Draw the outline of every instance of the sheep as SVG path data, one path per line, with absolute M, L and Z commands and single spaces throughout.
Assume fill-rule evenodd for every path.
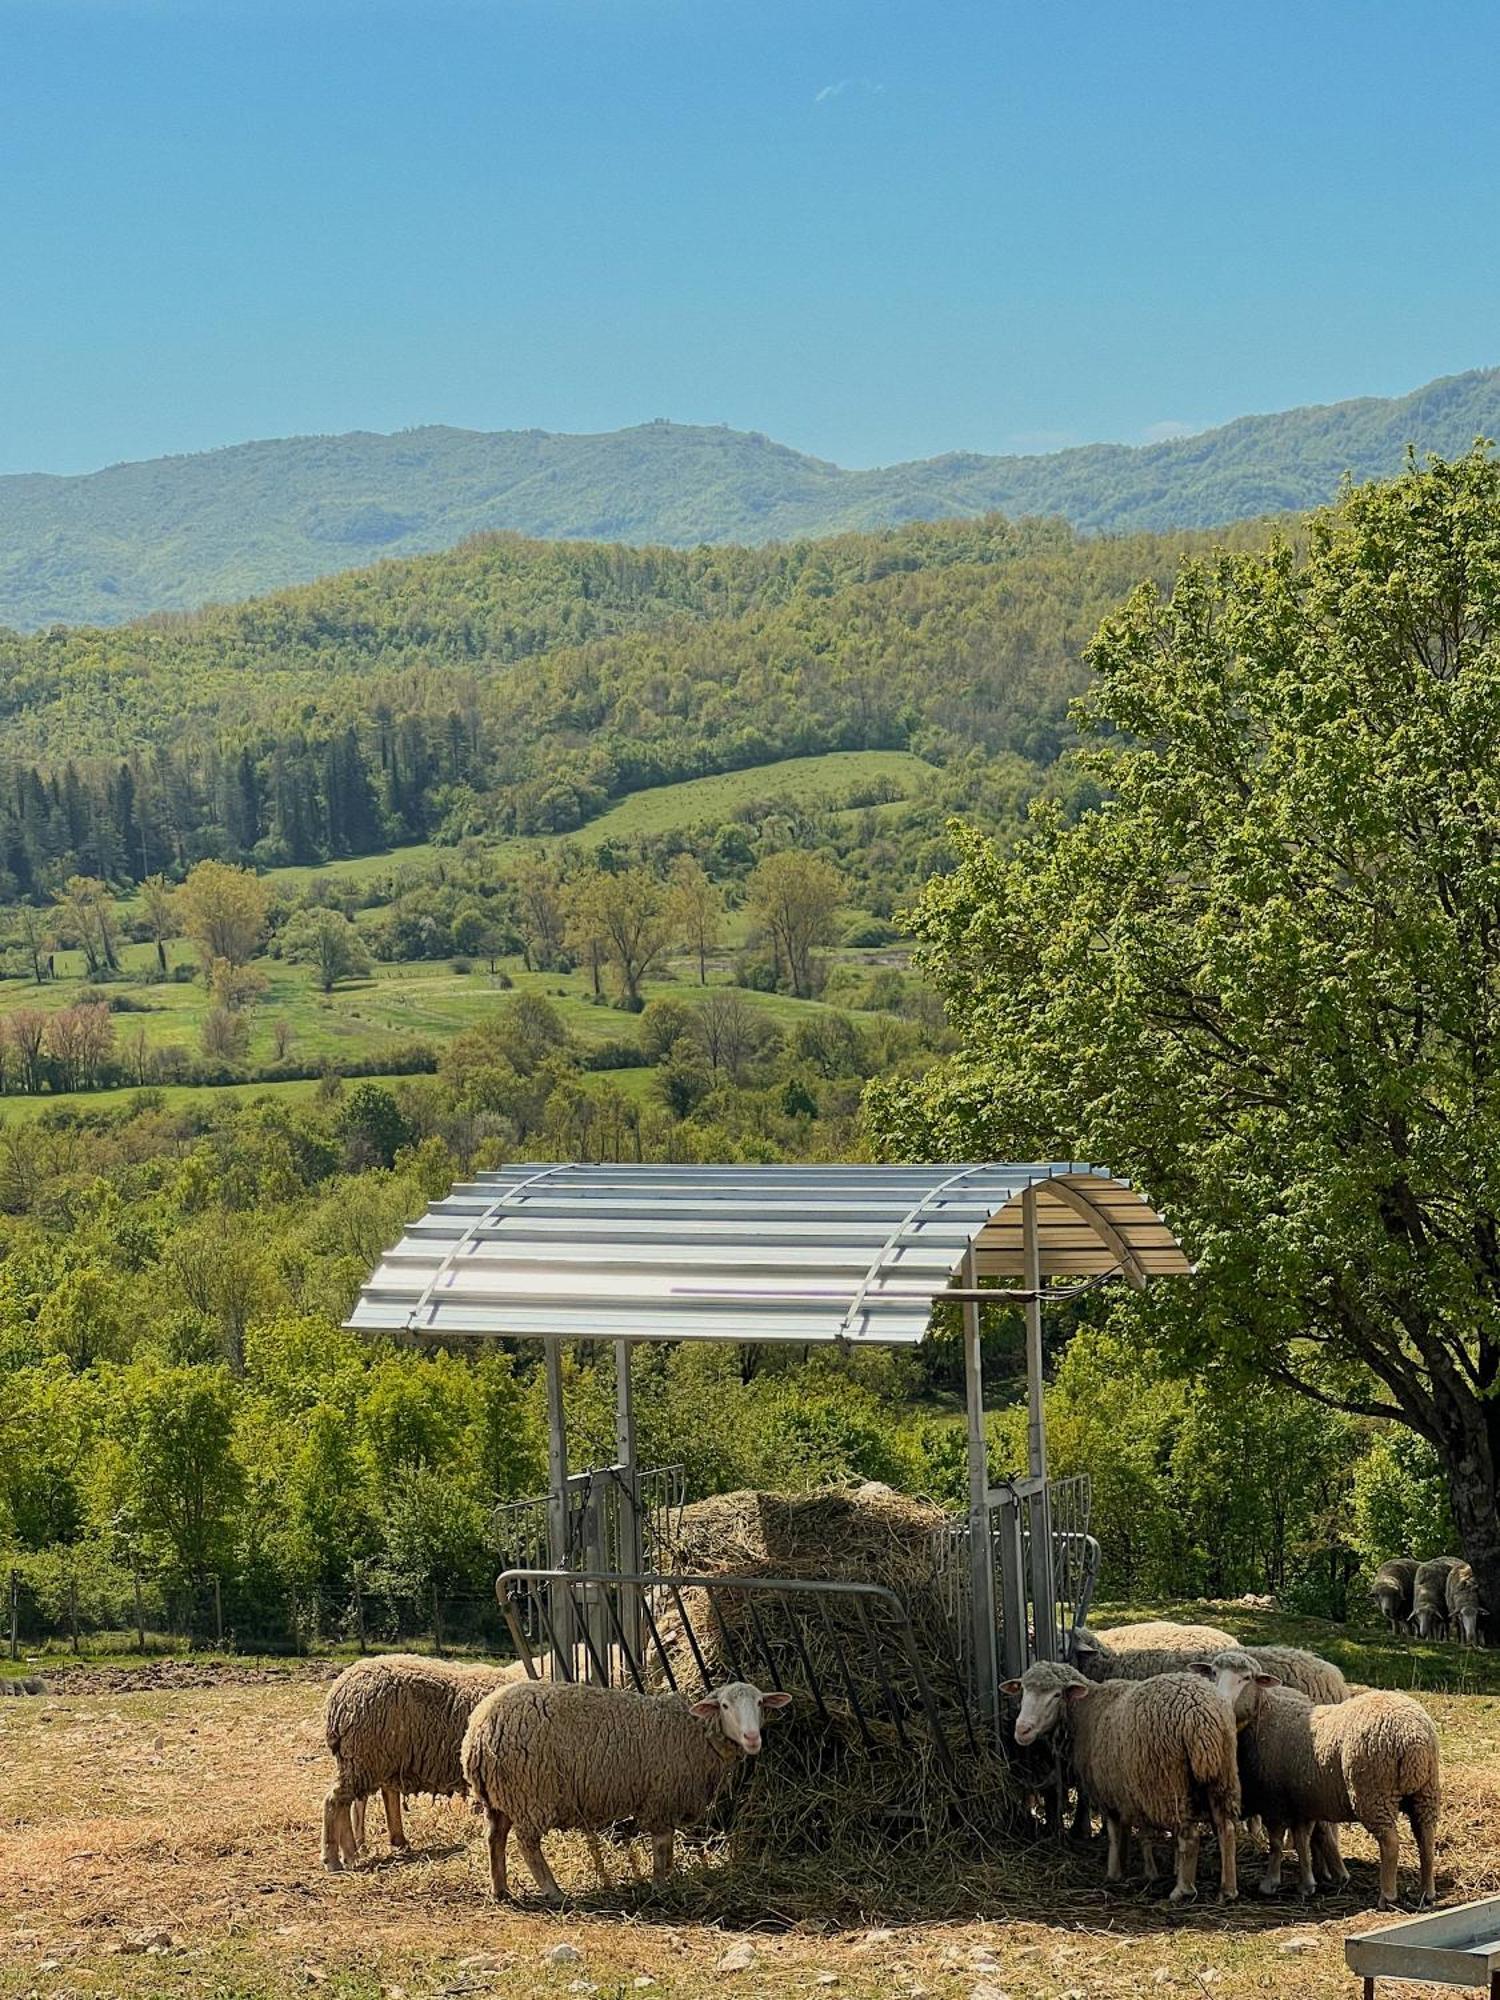
M 1450 1629 L 1456 1625 L 1463 1645 L 1472 1647 L 1484 1644 L 1479 1634 L 1479 1621 L 1485 1614 L 1480 1600 L 1477 1583 L 1472 1567 L 1466 1562 L 1458 1562 L 1447 1572 L 1446 1611 Z
M 1371 1593 L 1392 1634 L 1399 1632 L 1412 1611 L 1414 1584 L 1419 1565 L 1414 1558 L 1398 1557 L 1383 1562 L 1372 1580 Z
M 1397 1892 L 1399 1841 L 1396 1819 L 1404 1810 L 1417 1844 L 1421 1873 L 1419 1905 L 1435 1901 L 1435 1841 L 1441 1802 L 1438 1738 L 1432 1719 L 1416 1701 L 1395 1692 L 1372 1690 L 1335 1705 L 1315 1705 L 1294 1690 L 1283 1688 L 1243 1649 L 1228 1649 L 1202 1665 L 1204 1673 L 1232 1708 L 1239 1728 L 1240 1766 L 1244 1805 L 1264 1818 L 1271 1835 L 1271 1855 L 1259 1889 L 1266 1896 L 1278 1892 L 1284 1835 L 1289 1827 L 1296 1843 L 1302 1894 L 1316 1892 L 1310 1841 L 1316 1823 L 1359 1821 L 1376 1840 L 1380 1858 L 1378 1908 L 1393 1908 Z
M 10 1696 L 45 1695 L 50 1691 L 47 1682 L 39 1676 L 10 1677 L 0 1675 L 0 1697 Z
M 1235 1638 L 1217 1628 L 1164 1621 L 1151 1621 L 1096 1632 L 1084 1624 L 1074 1630 L 1070 1650 L 1073 1664 L 1091 1681 L 1120 1680 L 1142 1680 L 1164 1673 L 1188 1670 L 1197 1659 L 1239 1643 Z
M 1415 1575 L 1413 1593 L 1413 1609 L 1407 1620 L 1408 1626 L 1423 1640 L 1446 1637 L 1448 1616 L 1447 1601 L 1448 1572 L 1460 1562 L 1460 1557 L 1441 1556 L 1420 1564 Z
M 1350 1689 L 1343 1673 L 1337 1666 L 1304 1649 L 1279 1645 L 1255 1645 L 1242 1648 L 1264 1671 L 1274 1675 L 1282 1685 L 1304 1695 L 1315 1704 L 1335 1705 L 1349 1698 Z
M 402 1794 L 454 1795 L 465 1790 L 459 1755 L 465 1728 L 481 1699 L 512 1679 L 516 1668 L 461 1664 L 396 1654 L 359 1660 L 338 1676 L 328 1694 L 325 1723 L 328 1746 L 337 1764 L 337 1776 L 324 1801 L 322 1864 L 334 1872 L 356 1859 L 364 1831 L 364 1800 L 377 1790 L 382 1794 L 391 1846 L 400 1851 L 408 1846 L 402 1822 Z
M 475 1709 L 463 1738 L 460 1764 L 470 1792 L 486 1811 L 492 1890 L 496 1902 L 508 1897 L 506 1850 L 511 1829 L 544 1898 L 555 1903 L 562 1896 L 540 1842 L 551 1829 L 579 1828 L 589 1833 L 631 1819 L 652 1839 L 654 1880 L 662 1883 L 671 1872 L 676 1827 L 702 1820 L 730 1766 L 760 1753 L 762 1715 L 788 1707 L 793 1697 L 742 1682 L 726 1683 L 691 1705 L 677 1694 L 652 1695 L 594 1685 L 529 1682 L 491 1692 Z
M 1003 1690 L 1022 1699 L 1014 1737 L 1023 1748 L 1068 1722 L 1071 1761 L 1078 1783 L 1104 1813 L 1109 1842 L 1107 1880 L 1117 1883 L 1122 1878 L 1124 1846 L 1131 1826 L 1176 1835 L 1177 1878 L 1170 1899 L 1177 1903 L 1194 1899 L 1200 1823 L 1206 1817 L 1214 1827 L 1220 1850 L 1220 1899 L 1236 1898 L 1236 1828 L 1240 1807 L 1234 1720 L 1229 1704 L 1189 1673 L 1171 1673 L 1140 1681 L 1089 1682 L 1074 1666 L 1039 1661 Z

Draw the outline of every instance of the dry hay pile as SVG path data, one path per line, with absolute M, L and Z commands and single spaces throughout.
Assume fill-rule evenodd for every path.
M 881 1605 L 851 1596 L 683 1590 L 678 1600 L 662 1592 L 651 1605 L 663 1651 L 682 1690 L 696 1696 L 702 1684 L 741 1678 L 784 1686 L 796 1695 L 792 1710 L 768 1723 L 762 1756 L 743 1770 L 720 1810 L 731 1862 L 753 1870 L 793 1856 L 826 1860 L 851 1896 L 916 1888 L 920 1876 L 925 1900 L 945 1870 L 956 1881 L 976 1854 L 1015 1830 L 1017 1797 L 1003 1759 L 977 1745 L 965 1713 L 954 1610 L 937 1555 L 950 1519 L 937 1507 L 872 1486 L 791 1496 L 746 1491 L 717 1496 L 684 1509 L 661 1565 L 679 1574 L 872 1583 L 892 1591 L 905 1609 L 952 1760 L 947 1760 L 921 1700 L 918 1679 L 897 1638 L 897 1623 Z M 666 1674 L 653 1649 L 650 1662 L 662 1682 Z M 814 1680 L 822 1694 L 822 1710 L 809 1692 Z

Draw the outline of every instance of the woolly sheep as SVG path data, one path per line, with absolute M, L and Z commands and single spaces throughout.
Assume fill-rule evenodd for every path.
M 1075 1629 L 1071 1645 L 1072 1662 L 1090 1681 L 1142 1680 L 1164 1673 L 1188 1670 L 1194 1661 L 1239 1642 L 1218 1628 L 1165 1621 L 1147 1621 L 1139 1624 L 1096 1631 L 1083 1624 Z
M 737 1681 L 723 1685 L 692 1705 L 676 1694 L 650 1695 L 593 1685 L 529 1682 L 492 1692 L 476 1707 L 463 1739 L 460 1763 L 470 1791 L 486 1811 L 493 1897 L 498 1901 L 508 1896 L 506 1849 L 511 1829 L 537 1885 L 552 1902 L 562 1895 L 540 1843 L 551 1829 L 581 1829 L 591 1834 L 618 1821 L 632 1820 L 653 1839 L 653 1877 L 660 1883 L 671 1871 L 676 1827 L 702 1820 L 730 1766 L 760 1752 L 762 1713 L 786 1708 L 792 1696 Z
M 1234 1718 L 1227 1702 L 1201 1680 L 1188 1673 L 1171 1673 L 1140 1681 L 1089 1682 L 1077 1669 L 1060 1663 L 1036 1662 L 1004 1691 L 1022 1699 L 1014 1737 L 1023 1748 L 1067 1723 L 1070 1737 L 1070 1759 L 1078 1782 L 1104 1814 L 1109 1840 L 1108 1881 L 1121 1880 L 1125 1842 L 1131 1827 L 1176 1835 L 1177 1879 L 1170 1898 L 1178 1903 L 1195 1897 L 1200 1822 L 1210 1820 L 1219 1841 L 1221 1900 L 1236 1898 L 1236 1824 L 1240 1811 Z
M 1479 1621 L 1485 1614 L 1480 1599 L 1477 1582 L 1471 1566 L 1466 1562 L 1458 1562 L 1447 1572 L 1446 1611 L 1450 1629 L 1456 1626 L 1463 1645 L 1472 1647 L 1484 1644 L 1479 1632 Z
M 1392 1633 L 1399 1632 L 1412 1612 L 1415 1579 L 1419 1565 L 1414 1558 L 1398 1557 L 1382 1563 L 1371 1583 L 1371 1593 Z
M 515 1668 L 460 1664 L 397 1654 L 360 1660 L 342 1672 L 330 1688 L 326 1710 L 326 1741 L 338 1767 L 335 1780 L 324 1802 L 322 1865 L 335 1871 L 356 1859 L 364 1828 L 363 1800 L 377 1791 L 382 1795 L 391 1845 L 398 1850 L 408 1846 L 402 1822 L 402 1794 L 453 1795 L 465 1790 L 460 1753 L 465 1728 L 478 1704 L 513 1675 Z
M 1417 1845 L 1421 1872 L 1419 1903 L 1435 1901 L 1435 1839 L 1442 1798 L 1437 1733 L 1430 1715 L 1412 1698 L 1389 1691 L 1369 1691 L 1337 1705 L 1315 1705 L 1294 1690 L 1283 1688 L 1243 1649 L 1228 1649 L 1206 1666 L 1220 1696 L 1232 1706 L 1239 1729 L 1239 1758 L 1245 1808 L 1263 1816 L 1271 1836 L 1271 1856 L 1259 1887 L 1268 1896 L 1279 1888 L 1284 1833 L 1290 1829 L 1297 1848 L 1301 1889 L 1308 1896 L 1316 1890 L 1310 1841 L 1317 1821 L 1339 1824 L 1357 1820 L 1377 1842 L 1380 1857 L 1379 1908 L 1391 1908 L 1396 1900 L 1399 1850 L 1398 1815 L 1405 1811 Z
M 0 1676 L 0 1696 L 46 1695 L 49 1691 L 48 1684 L 41 1677 L 33 1676 L 18 1677 Z
M 1260 1645 L 1241 1648 L 1266 1672 L 1275 1676 L 1279 1683 L 1305 1696 L 1315 1704 L 1335 1705 L 1349 1699 L 1350 1689 L 1342 1671 L 1335 1665 L 1304 1649 L 1279 1645 Z
M 1420 1564 L 1415 1574 L 1412 1611 L 1408 1618 L 1408 1625 L 1423 1640 L 1446 1637 L 1447 1628 L 1447 1585 L 1449 1572 L 1462 1559 L 1450 1556 L 1442 1556 Z

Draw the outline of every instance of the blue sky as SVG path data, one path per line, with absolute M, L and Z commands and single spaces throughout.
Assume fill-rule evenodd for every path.
M 1493 3 L 1233 5 L 1207 0 L 411 0 L 0 0 L 0 470 L 70 470 L 260 436 L 445 422 L 487 428 L 605 429 L 658 416 L 756 429 L 850 465 L 956 450 L 1027 450 L 1211 424 L 1245 411 L 1404 390 L 1436 375 L 1500 361 L 1500 122 L 1493 102 L 1500 20 Z

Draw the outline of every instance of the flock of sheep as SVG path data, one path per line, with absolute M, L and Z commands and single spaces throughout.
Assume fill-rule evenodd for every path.
M 1242 1818 L 1261 1822 L 1270 1848 L 1259 1890 L 1276 1894 L 1288 1839 L 1295 1847 L 1302 1893 L 1347 1879 L 1337 1829 L 1362 1824 L 1379 1846 L 1379 1907 L 1397 1898 L 1398 1818 L 1407 1816 L 1419 1851 L 1421 1904 L 1432 1902 L 1440 1781 L 1436 1728 L 1420 1704 L 1398 1693 L 1350 1689 L 1338 1667 L 1296 1647 L 1244 1647 L 1220 1629 L 1159 1621 L 1105 1632 L 1077 1630 L 1070 1663 L 1037 1662 L 1005 1690 L 1021 1702 L 1013 1733 L 1018 1747 L 1054 1742 L 1065 1751 L 1078 1794 L 1079 1826 L 1099 1810 L 1108 1836 L 1108 1880 L 1121 1880 L 1130 1832 L 1142 1838 L 1148 1880 L 1158 1874 L 1152 1835 L 1175 1841 L 1174 1903 L 1194 1897 L 1201 1827 L 1217 1834 L 1221 1898 L 1237 1896 L 1237 1835 Z M 540 1842 L 554 1828 L 583 1831 L 602 1879 L 607 1880 L 597 1835 L 627 1820 L 652 1839 L 654 1879 L 670 1873 L 676 1829 L 701 1822 L 730 1768 L 761 1751 L 763 1719 L 793 1697 L 733 1681 L 693 1704 L 676 1695 L 525 1679 L 519 1666 L 490 1667 L 395 1655 L 357 1662 L 337 1678 L 327 1701 L 327 1740 L 338 1770 L 325 1802 L 322 1857 L 331 1870 L 355 1861 L 363 1843 L 365 1800 L 381 1793 L 392 1847 L 403 1849 L 402 1794 L 470 1795 L 486 1817 L 493 1894 L 508 1896 L 507 1847 L 511 1831 L 544 1898 L 555 1903 L 561 1894 Z
M 1372 1593 L 1393 1634 L 1408 1629 L 1424 1640 L 1448 1637 L 1455 1632 L 1465 1646 L 1482 1646 L 1479 1623 L 1486 1616 L 1472 1567 L 1459 1556 L 1441 1556 L 1422 1562 L 1404 1556 L 1382 1563 L 1372 1583 Z
M 1091 1804 L 1102 1813 L 1108 1837 L 1108 1880 L 1120 1880 L 1130 1831 L 1143 1835 L 1148 1879 L 1157 1872 L 1149 1835 L 1170 1833 L 1176 1845 L 1175 1902 L 1194 1897 L 1200 1826 L 1210 1823 L 1218 1839 L 1221 1900 L 1237 1897 L 1237 1830 L 1242 1817 L 1261 1822 L 1270 1856 L 1258 1884 L 1263 1895 L 1277 1893 L 1287 1837 L 1296 1845 L 1301 1893 L 1315 1893 L 1319 1879 L 1348 1880 L 1337 1839 L 1340 1825 L 1357 1821 L 1374 1837 L 1379 1851 L 1379 1908 L 1396 1904 L 1400 1815 L 1407 1816 L 1419 1852 L 1421 1905 L 1435 1900 L 1435 1843 L 1441 1796 L 1437 1733 L 1422 1705 L 1400 1693 L 1350 1689 L 1338 1667 L 1296 1647 L 1244 1647 L 1220 1629 L 1157 1621 L 1095 1634 L 1080 1627 L 1073 1646 L 1074 1664 L 1037 1662 L 1005 1690 L 1020 1701 L 1015 1740 L 1024 1747 L 1063 1733 L 1083 1815 Z

